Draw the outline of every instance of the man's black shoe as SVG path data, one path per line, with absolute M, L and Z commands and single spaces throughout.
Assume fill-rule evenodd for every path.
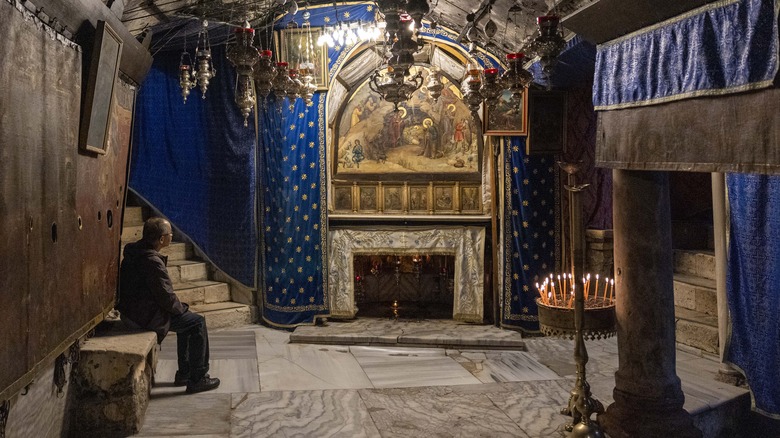
M 210 378 L 208 374 L 207 374 L 197 382 L 189 382 L 186 389 L 186 393 L 192 394 L 211 390 L 217 388 L 220 384 L 220 380 L 217 378 Z
M 188 384 L 189 380 L 189 375 L 187 374 L 188 375 L 181 374 L 177 371 L 175 375 L 174 386 L 184 386 Z

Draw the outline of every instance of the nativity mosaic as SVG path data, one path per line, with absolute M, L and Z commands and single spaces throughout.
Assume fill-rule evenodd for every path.
M 396 112 L 392 104 L 384 101 L 368 87 L 367 82 L 361 84 L 346 103 L 337 127 L 337 162 L 333 165 L 337 177 L 367 177 L 380 178 L 392 174 L 399 174 L 405 179 L 417 177 L 428 180 L 446 175 L 451 179 L 478 179 L 480 174 L 479 127 L 465 104 L 457 87 L 445 78 L 441 78 L 445 87 L 437 100 L 430 99 L 424 85 L 408 101 L 400 103 Z M 429 70 L 422 67 L 422 76 L 427 77 Z

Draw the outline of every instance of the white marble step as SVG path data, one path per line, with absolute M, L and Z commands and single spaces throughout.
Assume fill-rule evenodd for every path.
M 676 339 L 678 343 L 690 346 L 706 352 L 717 354 L 719 353 L 718 344 L 718 322 L 717 317 L 677 306 L 675 308 L 676 330 Z
M 233 302 L 219 302 L 221 303 L 201 304 L 191 306 L 191 310 L 201 314 L 206 318 L 208 328 L 212 329 L 241 326 L 252 323 L 256 320 L 257 306 L 251 306 Z
M 177 283 L 186 282 L 199 281 L 208 279 L 208 271 L 207 264 L 204 262 L 196 260 L 187 260 L 169 260 L 167 267 L 171 280 L 174 284 L 175 287 Z
M 674 273 L 674 296 L 675 306 L 677 306 L 711 315 L 717 315 L 717 307 L 716 284 L 715 280 L 684 274 Z
M 160 251 L 163 255 L 167 255 L 169 265 L 172 261 L 181 260 L 185 260 L 192 256 L 192 248 L 190 244 L 179 242 L 172 242 L 168 247 L 164 248 Z
M 702 250 L 686 250 L 674 249 L 674 272 L 684 274 L 701 277 L 712 280 L 716 279 L 715 266 L 715 259 L 714 252 Z

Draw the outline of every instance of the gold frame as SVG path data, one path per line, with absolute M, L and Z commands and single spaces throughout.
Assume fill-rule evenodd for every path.
M 334 195 L 333 204 L 334 212 L 342 212 L 351 213 L 356 210 L 354 200 L 354 193 L 352 185 L 338 185 L 333 187 L 333 197 Z M 343 201 L 346 205 L 340 205 Z M 345 198 L 342 202 L 341 196 Z M 340 195 L 340 192 L 345 194 L 346 195 Z
M 313 49 L 318 56 L 314 61 L 315 65 L 315 73 L 314 77 L 316 82 L 318 91 L 328 90 L 328 49 L 327 45 L 317 46 L 316 41 L 323 32 L 323 28 L 319 27 L 310 27 Z M 290 62 L 290 68 L 295 68 L 290 61 L 290 49 L 292 46 L 293 38 L 298 35 L 305 35 L 307 30 L 302 28 L 280 29 L 277 35 L 277 44 L 279 59 L 282 61 Z
M 455 189 L 456 185 L 452 184 L 439 184 L 433 186 L 433 209 L 435 213 L 454 213 L 456 210 L 456 191 Z
M 403 213 L 405 206 L 405 186 L 398 184 L 389 184 L 383 185 L 382 210 L 383 212 L 396 213 Z M 394 206 L 388 206 L 388 200 L 394 203 L 398 203 Z M 392 193 L 396 193 L 397 196 L 393 196 Z
M 491 126 L 490 119 L 490 113 L 487 105 L 483 105 L 483 129 L 485 135 L 494 136 L 519 136 L 528 134 L 528 112 L 529 90 L 526 88 L 523 93 L 522 113 L 520 117 L 520 127 L 517 129 L 511 129 L 511 127 L 503 126 Z M 508 105 L 509 99 L 512 93 L 506 90 L 502 92 L 500 99 L 504 104 L 504 106 Z M 509 112 L 512 108 L 504 110 L 505 113 Z
M 459 208 L 460 212 L 467 213 L 482 213 L 483 205 L 481 194 L 481 186 L 477 185 L 461 185 L 459 188 Z M 474 198 L 475 205 L 471 208 L 467 208 L 464 205 L 464 201 L 470 198 L 464 194 L 467 189 L 473 189 L 476 191 L 476 195 Z M 467 206 L 471 207 L 471 205 Z
M 380 200 L 379 197 L 379 188 L 375 185 L 365 185 L 361 186 L 358 186 L 358 196 L 357 200 L 358 204 L 358 211 L 363 212 L 369 212 L 374 213 L 379 211 Z M 373 197 L 365 196 L 364 197 L 364 193 L 368 193 L 369 191 L 373 191 Z M 368 205 L 368 201 L 371 197 L 373 200 L 373 206 Z

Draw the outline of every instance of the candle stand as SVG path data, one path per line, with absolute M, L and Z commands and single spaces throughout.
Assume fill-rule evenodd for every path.
M 564 426 L 572 438 L 601 438 L 606 437 L 598 422 L 590 418 L 592 414 L 604 413 L 604 406 L 592 396 L 586 376 L 586 367 L 588 356 L 584 340 L 607 338 L 615 335 L 616 331 L 614 296 L 614 281 L 607 278 L 599 279 L 598 275 L 592 280 L 590 274 L 582 275 L 582 287 L 576 287 L 577 279 L 580 275 L 575 275 L 574 250 L 574 195 L 584 189 L 588 185 L 576 185 L 574 175 L 578 170 L 578 164 L 558 163 L 568 175 L 568 184 L 564 186 L 569 193 L 570 265 L 571 272 L 556 277 L 551 274 L 541 285 L 537 284 L 540 296 L 537 300 L 540 329 L 545 335 L 574 339 L 575 343 L 574 355 L 577 379 L 575 385 L 570 394 L 568 405 L 561 410 L 562 414 L 571 416 L 571 422 Z

